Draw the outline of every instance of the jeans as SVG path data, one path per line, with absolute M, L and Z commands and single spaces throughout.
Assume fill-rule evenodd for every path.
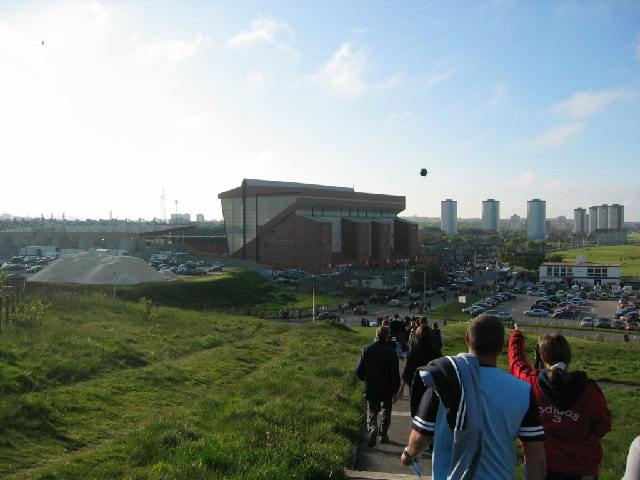
M 375 400 L 368 400 L 367 423 L 367 428 L 369 437 L 380 435 L 386 435 L 391 422 L 392 405 L 393 405 L 391 397 L 383 401 Z M 380 425 L 378 428 L 378 414 L 382 412 Z

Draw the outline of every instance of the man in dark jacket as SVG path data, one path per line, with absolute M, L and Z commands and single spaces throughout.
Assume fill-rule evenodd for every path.
M 389 440 L 387 432 L 391 422 L 392 404 L 397 401 L 397 394 L 400 384 L 399 363 L 395 350 L 389 346 L 390 329 L 387 325 L 376 329 L 376 341 L 364 348 L 357 365 L 356 372 L 359 379 L 365 381 L 365 396 L 368 406 L 367 417 L 368 439 L 368 446 L 374 447 L 379 433 L 381 443 L 387 443 Z M 378 415 L 382 411 L 380 427 L 378 429 Z

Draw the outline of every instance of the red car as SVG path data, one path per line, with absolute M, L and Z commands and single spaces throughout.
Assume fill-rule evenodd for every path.
M 362 306 L 356 306 L 353 310 L 353 314 L 356 315 L 361 315 L 368 314 L 368 310 L 366 307 Z

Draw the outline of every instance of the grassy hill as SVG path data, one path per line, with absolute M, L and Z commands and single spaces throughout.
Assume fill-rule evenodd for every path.
M 296 292 L 275 288 L 261 275 L 252 271 L 237 269 L 214 275 L 186 277 L 158 282 L 148 282 L 135 285 L 116 286 L 116 298 L 135 302 L 142 298 L 150 299 L 156 305 L 203 311 L 213 311 L 253 315 L 260 311 L 270 318 L 276 317 L 279 309 L 303 308 L 307 311 L 312 305 L 312 292 Z M 48 284 L 42 283 L 36 284 L 28 283 L 29 292 L 34 295 L 83 295 L 87 293 L 99 293 L 105 296 L 113 296 L 113 286 L 108 285 Z M 344 301 L 349 295 L 342 297 L 335 297 L 316 291 L 315 300 L 317 305 L 327 305 L 331 308 Z
M 621 265 L 621 273 L 622 277 L 640 277 L 640 244 L 628 244 L 626 245 L 619 245 L 591 247 L 553 252 L 551 255 L 559 254 L 563 255 L 565 262 L 575 262 L 577 256 L 584 256 L 587 262 L 598 263 L 617 263 Z
M 320 322 L 298 326 L 244 317 L 166 307 L 149 307 L 143 302 L 129 302 L 100 292 L 82 293 L 54 292 L 39 299 L 51 304 L 42 315 L 15 317 L 11 325 L 3 324 L 0 336 L 0 477 L 14 479 L 253 479 L 344 479 L 344 468 L 351 464 L 364 408 L 361 383 L 355 378 L 354 367 L 362 346 L 371 341 L 373 329 L 345 327 L 338 323 Z M 596 377 L 640 384 L 637 372 L 640 344 L 611 344 L 572 340 L 576 369 L 583 368 Z M 635 404 L 637 390 L 604 390 L 614 414 L 614 431 L 604 439 L 605 459 L 601 480 L 619 479 L 630 440 L 640 432 L 640 414 Z M 445 326 L 445 353 L 454 354 L 464 350 L 465 323 Z M 507 360 L 503 354 L 499 365 L 504 368 Z

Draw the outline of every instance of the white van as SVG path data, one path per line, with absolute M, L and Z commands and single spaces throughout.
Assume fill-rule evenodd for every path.
M 631 294 L 633 291 L 633 290 L 632 286 L 628 285 L 622 287 L 622 291 L 627 294 Z

